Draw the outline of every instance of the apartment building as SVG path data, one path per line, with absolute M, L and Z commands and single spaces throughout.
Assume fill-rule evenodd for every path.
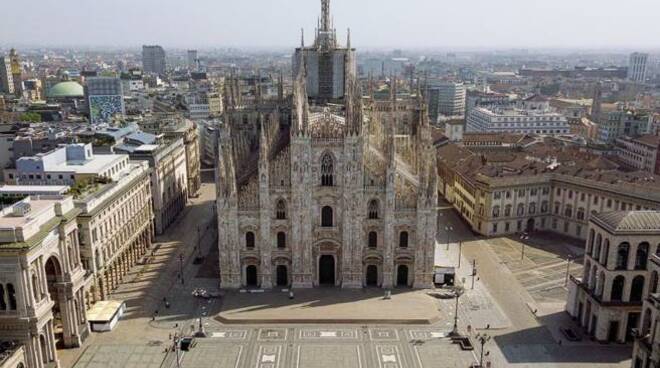
M 660 136 L 650 135 L 645 135 L 635 138 L 627 137 L 621 137 L 616 139 L 616 146 L 615 150 L 618 158 L 627 165 L 633 168 L 646 171 L 653 174 L 660 174 Z
M 139 132 L 126 137 L 123 144 L 115 146 L 115 151 L 119 153 L 126 153 L 134 160 L 147 162 L 152 171 L 150 176 L 151 184 L 151 196 L 153 201 L 154 227 L 156 234 L 162 234 L 165 230 L 176 218 L 180 212 L 184 209 L 188 199 L 188 183 L 185 145 L 183 139 L 167 140 L 149 133 Z
M 565 145 L 557 140 L 547 138 L 521 146 L 515 145 L 509 149 L 475 145 L 464 146 L 451 143 L 438 148 L 438 161 L 439 189 L 477 233 L 487 236 L 495 236 L 540 230 L 553 232 L 580 239 L 586 239 L 589 219 L 593 214 L 622 210 L 660 210 L 660 193 L 657 189 L 660 184 L 660 177 L 641 171 L 630 171 L 603 157 L 583 152 L 577 147 Z

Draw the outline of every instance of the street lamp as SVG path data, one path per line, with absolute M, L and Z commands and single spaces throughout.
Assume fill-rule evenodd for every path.
M 573 257 L 572 255 L 568 255 L 567 258 L 567 263 L 565 281 L 564 286 L 566 287 L 568 283 L 569 279 L 569 277 L 570 265 Z
M 183 255 L 182 252 L 179 256 L 180 266 L 180 274 L 181 284 L 184 285 L 184 281 L 183 266 Z
M 446 250 L 449 250 L 449 242 L 450 232 L 453 231 L 453 227 L 451 226 L 446 226 L 445 229 L 447 241 L 446 244 Z
M 522 246 L 521 253 L 521 261 L 524 261 L 525 247 L 525 241 L 529 240 L 530 237 L 529 237 L 527 233 L 522 233 L 522 234 L 520 237 L 521 242 Z
M 458 286 L 454 288 L 455 292 L 455 306 L 454 321 L 453 328 L 451 332 L 452 337 L 453 336 L 457 336 L 459 335 L 458 328 L 458 313 L 459 299 L 462 294 L 464 290 L 462 286 Z
M 485 345 L 491 338 L 489 335 L 485 334 L 477 334 L 476 337 L 477 341 L 479 342 L 481 346 L 480 359 L 479 368 L 483 368 L 484 344 Z

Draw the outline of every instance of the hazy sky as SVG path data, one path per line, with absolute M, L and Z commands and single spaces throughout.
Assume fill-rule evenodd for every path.
M 656 48 L 660 48 L 660 0 L 331 0 L 331 8 L 340 37 L 344 40 L 347 26 L 351 28 L 353 46 L 360 48 L 379 47 L 485 47 L 489 48 L 520 47 Z M 17 1 L 3 0 L 0 25 L 0 45 L 77 45 L 138 46 L 145 43 L 161 44 L 166 47 L 222 47 L 226 46 L 291 47 L 299 45 L 299 29 L 304 26 L 308 44 L 312 39 L 317 17 L 320 12 L 320 0 L 53 0 Z

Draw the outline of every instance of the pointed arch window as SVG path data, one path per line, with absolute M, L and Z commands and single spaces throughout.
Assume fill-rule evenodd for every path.
M 281 220 L 287 219 L 286 218 L 286 205 L 285 200 L 281 199 L 277 202 L 276 207 L 276 219 Z
M 379 217 L 379 208 L 378 201 L 374 199 L 369 202 L 368 209 L 368 218 L 371 219 L 378 219 Z
M 321 159 L 321 186 L 334 186 L 334 161 L 330 153 L 325 153 Z

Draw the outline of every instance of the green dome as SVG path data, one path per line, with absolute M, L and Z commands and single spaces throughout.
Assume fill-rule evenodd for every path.
M 84 89 L 79 83 L 71 81 L 66 81 L 55 84 L 48 92 L 48 97 L 53 98 L 79 97 L 84 97 Z

